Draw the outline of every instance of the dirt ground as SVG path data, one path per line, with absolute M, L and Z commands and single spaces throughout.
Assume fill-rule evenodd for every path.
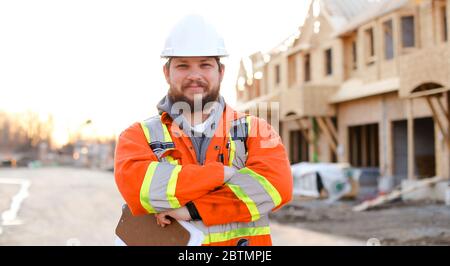
M 366 241 L 372 238 L 378 239 L 381 245 L 450 245 L 450 207 L 438 202 L 429 201 L 411 202 L 404 202 L 400 200 L 363 212 L 354 212 L 350 209 L 358 203 L 354 201 L 342 201 L 329 204 L 322 200 L 313 200 L 297 199 L 272 215 L 272 219 L 281 224 L 288 224 L 303 229 Z
M 0 169 L 0 246 L 5 245 L 38 245 L 114 245 L 114 231 L 120 216 L 123 201 L 115 185 L 113 174 L 109 172 L 72 168 L 42 168 L 38 169 L 19 168 L 15 169 Z M 26 197 L 21 202 L 17 214 L 17 219 L 11 224 L 3 224 L 2 215 L 9 209 L 13 198 L 21 187 L 21 185 L 5 183 L 3 179 L 14 180 L 26 180 L 30 182 Z
M 0 246 L 5 245 L 114 245 L 114 231 L 119 218 L 123 201 L 115 185 L 113 174 L 109 172 L 71 168 L 56 168 L 20 169 L 0 169 Z M 342 201 L 331 204 L 318 200 L 296 200 L 272 215 L 271 229 L 274 245 L 343 245 L 357 246 L 366 245 L 369 238 L 377 238 L 384 245 L 450 245 L 450 208 L 442 203 L 430 202 L 407 203 L 395 202 L 373 210 L 359 213 L 352 212 L 351 207 L 357 203 L 353 201 Z M 21 201 L 16 221 L 6 224 L 2 222 L 2 215 L 13 205 L 12 201 L 22 186 L 18 184 L 11 184 L 11 179 L 24 180 L 29 181 L 28 196 Z
M 6 210 L 10 205 L 13 197 L 18 191 L 20 186 L 12 184 L 10 185 L 0 185 L 0 213 L 2 210 Z M 1 176 L 0 178 L 0 184 L 1 182 Z M 1 220 L 1 216 L 0 218 Z

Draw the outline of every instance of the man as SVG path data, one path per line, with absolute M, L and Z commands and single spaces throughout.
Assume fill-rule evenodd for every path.
M 289 162 L 279 136 L 264 120 L 237 112 L 225 103 L 219 92 L 225 69 L 219 58 L 226 56 L 223 40 L 212 27 L 199 16 L 188 16 L 175 26 L 168 38 L 161 56 L 168 59 L 162 70 L 170 87 L 167 95 L 159 103 L 157 107 L 160 115 L 148 119 L 140 123 L 135 123 L 120 135 L 116 151 L 115 170 L 115 177 L 118 188 L 134 215 L 154 213 L 158 224 L 164 227 L 171 223 L 169 217 L 179 220 L 189 221 L 205 234 L 203 245 L 271 245 L 271 241 L 268 214 L 290 201 L 292 196 L 292 178 Z

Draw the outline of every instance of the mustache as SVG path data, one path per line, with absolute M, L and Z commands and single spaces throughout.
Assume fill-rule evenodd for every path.
M 201 88 L 207 89 L 208 87 L 208 83 L 204 81 L 200 80 L 189 80 L 187 81 L 182 83 L 182 88 L 183 90 L 187 88 L 187 87 L 194 86 L 203 87 Z

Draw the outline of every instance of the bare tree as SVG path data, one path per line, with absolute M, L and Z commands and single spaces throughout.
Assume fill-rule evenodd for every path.
M 0 112 L 0 151 L 9 153 L 16 152 L 23 152 L 35 150 L 39 143 L 46 142 L 47 144 L 51 144 L 54 125 L 53 119 L 51 115 L 44 121 L 42 121 L 37 113 L 36 113 L 30 111 L 18 114 L 11 114 L 3 112 Z

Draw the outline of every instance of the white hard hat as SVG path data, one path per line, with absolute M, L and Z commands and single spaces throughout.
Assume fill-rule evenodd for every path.
M 213 26 L 206 21 L 202 16 L 196 15 L 189 15 L 184 18 L 175 25 L 166 40 L 164 48 L 161 53 L 161 57 L 179 57 L 214 56 L 221 57 L 228 56 L 227 52 L 225 49 L 224 40 L 217 32 Z

